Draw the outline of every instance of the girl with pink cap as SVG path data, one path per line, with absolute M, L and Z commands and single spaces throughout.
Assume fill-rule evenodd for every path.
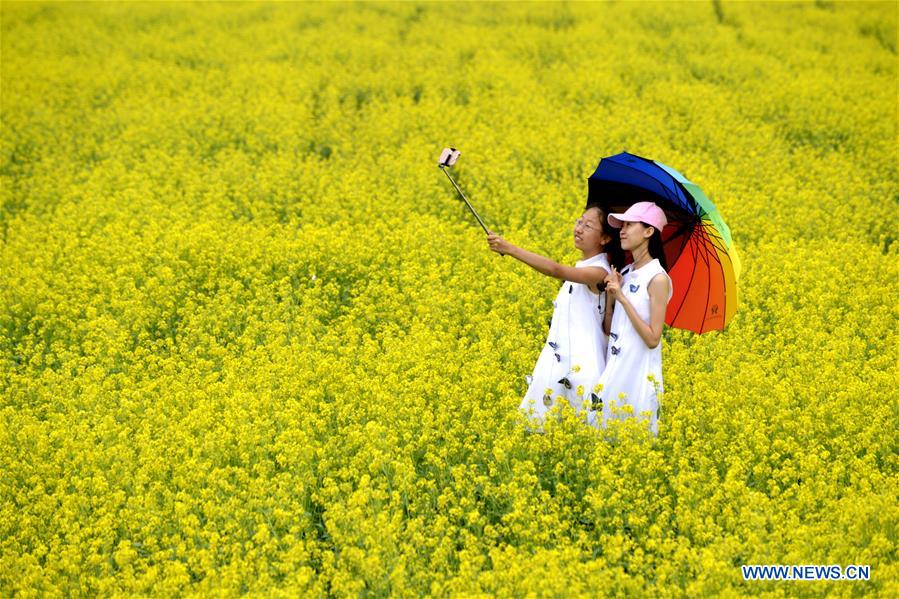
M 662 333 L 667 305 L 673 293 L 673 283 L 668 275 L 661 234 L 667 222 L 664 211 L 652 202 L 637 202 L 623 213 L 608 214 L 608 222 L 612 227 L 620 229 L 621 248 L 630 252 L 634 261 L 619 272 L 613 268 L 606 278 L 607 309 L 613 310 L 605 368 L 597 386 L 602 403 L 601 412 L 592 412 L 590 420 L 595 426 L 600 417 L 603 428 L 611 414 L 611 401 L 618 406 L 629 405 L 633 408 L 633 416 L 640 418 L 642 413 L 648 411 L 650 429 L 654 435 L 658 435 L 658 394 L 662 392 L 661 345 Z

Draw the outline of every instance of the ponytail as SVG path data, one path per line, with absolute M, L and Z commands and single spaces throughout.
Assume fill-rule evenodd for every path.
M 640 223 L 646 226 L 653 226 L 654 231 L 648 242 L 648 249 L 649 253 L 652 258 L 658 259 L 663 269 L 667 272 L 668 268 L 664 250 L 664 246 L 662 240 L 661 231 L 652 225 L 645 223 Z

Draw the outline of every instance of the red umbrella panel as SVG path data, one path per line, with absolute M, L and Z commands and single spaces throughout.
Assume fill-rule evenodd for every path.
M 666 227 L 662 234 L 669 271 L 674 287 L 672 297 L 667 306 L 665 321 L 667 325 L 700 333 L 712 330 L 722 330 L 729 323 L 736 312 L 738 299 L 735 273 L 740 269 L 734 265 L 736 254 L 735 248 L 728 249 L 721 235 L 714 227 L 702 222 L 689 233 L 678 235 L 678 226 Z

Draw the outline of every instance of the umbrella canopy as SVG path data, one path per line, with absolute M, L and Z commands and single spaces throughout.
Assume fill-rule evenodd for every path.
M 737 281 L 740 269 L 739 259 L 729 229 L 717 209 L 700 188 L 673 168 L 655 161 L 625 152 L 601 159 L 595 171 L 588 179 L 588 204 L 600 205 L 606 212 L 622 212 L 637 201 L 653 201 L 665 211 L 669 224 L 661 231 L 669 277 L 673 280 L 674 292 L 667 308 L 665 322 L 670 326 L 700 333 L 712 330 L 722 330 L 731 321 L 737 306 Z

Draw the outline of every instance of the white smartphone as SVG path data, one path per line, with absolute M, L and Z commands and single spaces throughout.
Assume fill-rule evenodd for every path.
M 438 163 L 439 166 L 453 166 L 460 155 L 460 151 L 459 151 L 454 148 L 445 148 L 441 154 Z

